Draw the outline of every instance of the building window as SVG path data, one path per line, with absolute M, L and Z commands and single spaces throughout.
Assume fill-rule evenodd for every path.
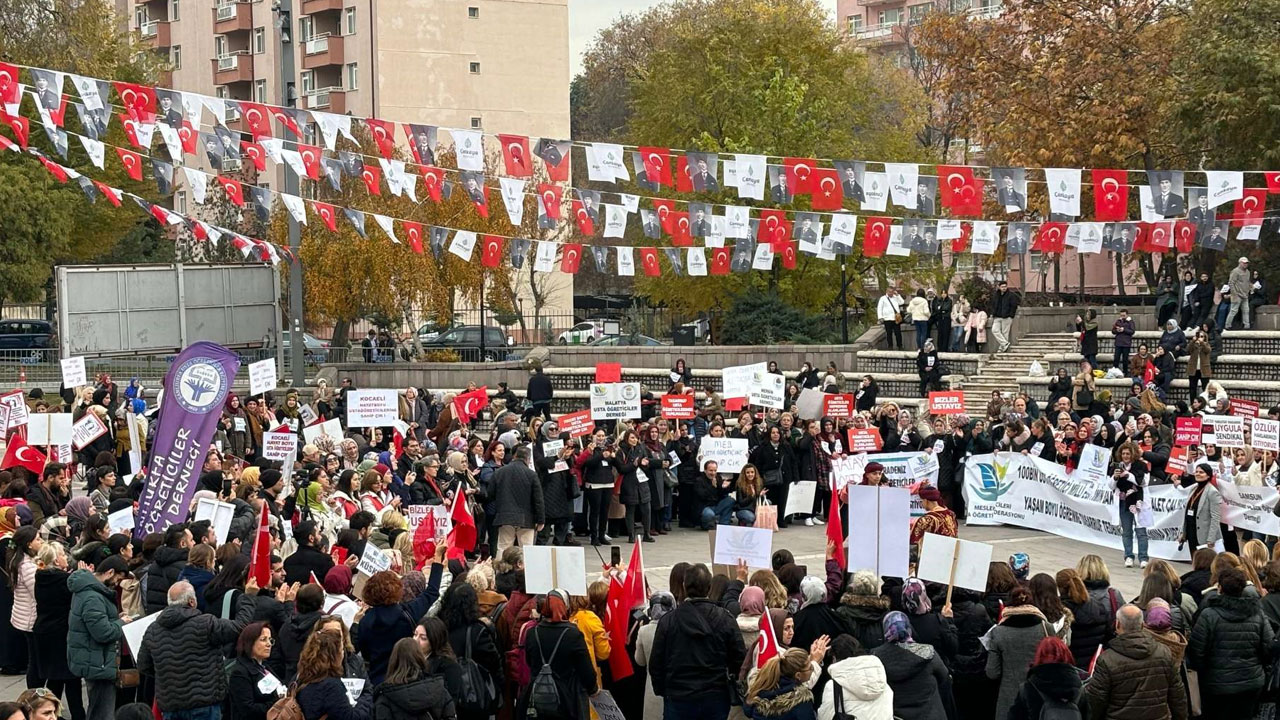
M 265 53 L 265 29 L 262 27 L 256 27 L 253 32 L 253 52 L 257 54 L 261 54 Z
M 170 0 L 169 7 L 169 21 L 176 21 L 180 20 L 180 11 L 179 0 Z
M 350 63 L 346 65 L 346 90 L 354 90 L 358 89 L 358 63 Z
M 964 12 L 970 9 L 970 0 L 950 0 L 949 7 L 951 12 Z
M 903 8 L 890 8 L 881 10 L 878 12 L 878 24 L 882 26 L 887 25 L 895 25 L 901 22 L 903 14 Z
M 303 94 L 310 94 L 315 90 L 314 73 L 311 71 L 303 71 L 300 76 Z
M 920 4 L 912 5 L 908 7 L 909 21 L 912 24 L 918 24 L 922 22 L 933 7 L 932 3 L 922 3 Z
M 228 90 L 225 85 L 219 85 L 215 87 L 215 96 L 218 98 L 225 99 L 229 97 Z
M 469 62 L 469 69 L 471 74 L 480 74 L 481 67 L 479 62 Z
M 220 58 L 228 55 L 228 49 L 227 40 L 224 35 L 217 35 L 215 38 L 215 56 Z
M 468 17 L 471 19 L 479 19 L 479 7 L 473 6 L 468 6 Z
M 174 198 L 174 211 L 180 214 L 187 214 L 187 197 L 185 191 L 176 191 Z
M 470 124 L 471 128 L 476 129 L 482 128 L 482 118 L 478 116 L 473 116 L 470 120 Z
M 261 103 L 267 102 L 266 80 L 256 80 L 254 84 L 254 97 L 256 102 Z
M 852 15 L 847 17 L 848 32 L 850 35 L 854 35 L 862 29 L 863 23 L 863 19 L 862 15 Z
M 303 16 L 299 21 L 299 35 L 302 42 L 305 42 L 313 38 L 314 30 L 314 19 L 310 16 Z
M 145 5 L 135 9 L 135 20 L 137 28 L 140 30 L 149 23 L 149 15 Z
M 356 19 L 356 8 L 350 7 L 345 9 L 344 13 L 345 33 L 348 35 L 356 34 L 357 30 Z
M 171 49 L 171 62 L 173 69 L 180 70 L 182 66 L 182 50 L 181 46 L 173 46 Z

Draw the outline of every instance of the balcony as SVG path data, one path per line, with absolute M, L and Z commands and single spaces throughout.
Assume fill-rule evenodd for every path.
M 167 21 L 151 21 L 144 24 L 140 27 L 140 33 L 143 39 L 153 48 L 165 48 L 171 45 L 170 23 Z
M 882 25 L 865 27 L 857 31 L 854 38 L 858 44 L 864 46 L 879 46 L 905 43 L 906 22 L 888 23 Z
M 857 5 L 864 7 L 890 5 L 904 6 L 907 3 L 903 0 L 858 0 Z
M 309 70 L 334 65 L 342 65 L 344 61 L 344 38 L 339 35 L 318 35 L 304 41 L 304 55 L 302 61 L 302 68 Z
M 337 114 L 346 114 L 345 90 L 341 87 L 328 87 L 314 90 L 304 95 L 306 109 L 313 110 L 322 110 Z
M 214 21 L 214 34 L 225 34 L 239 32 L 249 32 L 253 27 L 252 4 L 248 2 L 228 2 L 217 5 L 212 10 Z
M 236 54 L 231 54 L 214 58 L 211 62 L 215 85 L 226 85 L 243 82 L 251 82 L 254 78 L 253 56 L 246 51 L 242 51 Z
M 303 0 L 301 4 L 301 14 L 308 15 L 330 11 L 342 11 L 344 4 L 343 0 Z

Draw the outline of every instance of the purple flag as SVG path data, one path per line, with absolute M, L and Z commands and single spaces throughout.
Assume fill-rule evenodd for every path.
M 139 539 L 152 532 L 162 532 L 170 526 L 185 521 L 191 499 L 195 493 L 205 457 L 221 416 L 224 402 L 240 365 L 238 356 L 220 345 L 208 342 L 197 342 L 184 349 L 174 360 L 165 378 L 163 392 L 144 490 L 140 498 L 134 535 Z

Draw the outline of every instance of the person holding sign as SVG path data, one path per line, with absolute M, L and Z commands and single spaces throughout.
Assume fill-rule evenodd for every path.
M 1136 462 L 1137 446 L 1132 443 L 1124 443 L 1116 452 L 1116 462 L 1112 463 L 1111 484 L 1119 503 L 1119 513 L 1123 546 L 1125 558 L 1125 567 L 1133 567 L 1134 562 L 1133 547 L 1133 537 L 1136 533 L 1138 549 L 1137 555 L 1140 567 L 1146 568 L 1148 561 L 1148 539 L 1146 526 L 1140 525 L 1135 526 L 1137 517 L 1141 514 L 1146 484 L 1146 476 L 1142 464 Z
M 235 393 L 228 393 L 225 402 L 222 418 L 222 429 L 227 439 L 227 450 L 230 454 L 243 458 L 248 456 L 255 449 L 253 445 L 248 416 L 238 397 Z

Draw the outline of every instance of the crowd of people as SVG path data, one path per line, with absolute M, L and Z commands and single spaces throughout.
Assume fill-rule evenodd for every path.
M 954 298 L 948 293 L 939 294 L 933 289 L 917 289 L 913 298 L 904 299 L 898 288 L 890 286 L 877 302 L 876 318 L 884 327 L 886 347 L 890 349 L 903 349 L 901 326 L 907 322 L 914 328 L 916 349 L 924 349 L 927 340 L 933 339 L 933 346 L 944 352 L 980 352 L 987 342 L 986 332 L 989 319 L 994 343 L 988 350 L 992 352 L 1004 352 L 1010 347 L 1012 323 L 1021 302 L 1021 295 L 1010 289 L 1006 280 L 1000 280 L 985 307 L 973 304 L 963 296 Z

